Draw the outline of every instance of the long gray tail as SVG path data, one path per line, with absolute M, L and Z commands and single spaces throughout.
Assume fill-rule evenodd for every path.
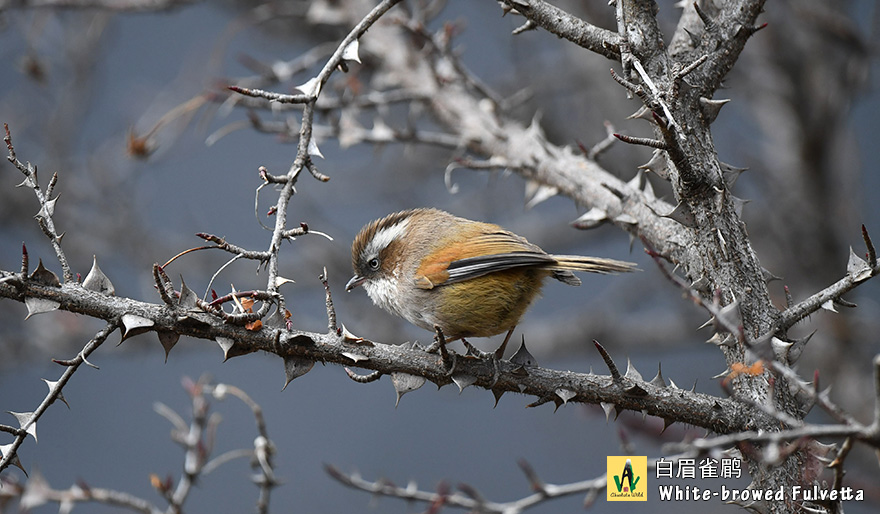
M 580 285 L 581 281 L 570 271 L 590 272 L 595 273 L 607 274 L 638 271 L 637 265 L 634 263 L 606 258 L 583 256 L 561 255 L 553 255 L 552 257 L 557 261 L 557 265 L 550 267 L 554 272 L 554 278 L 571 285 Z

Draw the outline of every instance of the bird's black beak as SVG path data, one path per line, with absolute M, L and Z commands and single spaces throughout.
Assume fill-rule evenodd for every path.
M 348 293 L 353 289 L 359 286 L 367 279 L 358 275 L 355 275 L 350 279 L 346 285 L 345 289 Z

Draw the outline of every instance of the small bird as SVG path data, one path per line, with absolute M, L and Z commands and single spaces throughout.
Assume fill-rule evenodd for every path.
M 394 213 L 365 225 L 354 239 L 352 246 L 352 263 L 354 275 L 346 285 L 346 292 L 362 285 L 373 302 L 384 309 L 432 332 L 439 328 L 447 342 L 473 337 L 489 337 L 508 331 L 496 355 L 500 357 L 515 327 L 526 310 L 539 293 L 545 278 L 552 277 L 570 285 L 580 285 L 581 281 L 571 271 L 606 273 L 634 271 L 636 264 L 605 258 L 548 254 L 535 244 L 497 225 L 465 219 L 437 209 L 420 208 Z

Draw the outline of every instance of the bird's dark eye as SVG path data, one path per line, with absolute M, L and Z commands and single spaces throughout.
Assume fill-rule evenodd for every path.
M 370 268 L 374 271 L 378 271 L 380 266 L 380 262 L 378 258 L 372 258 L 367 263 Z

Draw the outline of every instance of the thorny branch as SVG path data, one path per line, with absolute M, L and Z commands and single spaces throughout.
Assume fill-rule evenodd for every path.
M 539 404 L 549 401 L 560 405 L 566 402 L 611 403 L 622 409 L 635 410 L 708 428 L 721 433 L 744 429 L 758 413 L 743 410 L 736 402 L 678 389 L 664 382 L 646 383 L 637 374 L 623 383 L 611 383 L 603 376 L 559 371 L 507 361 L 500 361 L 497 376 L 493 362 L 467 357 L 459 357 L 452 375 L 439 356 L 427 353 L 422 349 L 377 343 L 334 331 L 322 334 L 286 328 L 282 321 L 266 320 L 261 330 L 255 331 L 210 315 L 192 307 L 180 306 L 174 309 L 164 304 L 155 304 L 109 296 L 72 286 L 54 287 L 16 279 L 0 285 L 0 296 L 20 301 L 27 297 L 57 301 L 60 309 L 101 318 L 119 319 L 126 315 L 132 315 L 143 321 L 138 331 L 169 332 L 204 339 L 215 339 L 229 357 L 265 350 L 287 359 L 329 362 L 375 370 L 389 375 L 400 372 L 424 377 L 441 386 L 453 383 L 454 378 L 468 376 L 474 378 L 473 385 L 491 389 L 499 396 L 507 391 L 535 395 Z M 175 296 L 184 297 L 189 295 L 176 292 Z M 223 347 L 225 341 L 232 346 Z
M 411 502 L 419 502 L 439 506 L 456 507 L 479 513 L 516 514 L 551 499 L 578 494 L 586 494 L 585 505 L 590 505 L 606 487 L 608 479 L 603 475 L 594 479 L 561 485 L 533 482 L 534 493 L 517 500 L 503 503 L 486 500 L 474 487 L 465 484 L 459 484 L 458 491 L 451 492 L 448 485 L 441 483 L 435 492 L 421 490 L 412 482 L 405 487 L 397 486 L 385 480 L 370 481 L 363 478 L 357 473 L 345 473 L 330 464 L 324 468 L 330 476 L 346 486 L 376 495 L 398 498 Z M 520 463 L 524 468 L 528 464 Z
M 53 217 L 58 197 L 50 198 L 57 181 L 57 172 L 53 176 L 45 190 L 41 189 L 37 174 L 37 167 L 29 163 L 23 163 L 17 159 L 12 142 L 8 125 L 4 123 L 5 134 L 4 139 L 8 152 L 7 159 L 26 177 L 20 185 L 32 188 L 40 204 L 40 208 L 35 217 L 40 227 L 49 240 L 53 247 L 62 269 L 65 282 L 71 282 L 74 278 L 65 254 L 61 246 L 61 240 L 64 234 L 59 234 L 56 229 Z
M 155 405 L 155 411 L 173 424 L 172 439 L 185 448 L 183 472 L 175 487 L 171 475 L 163 479 L 153 473 L 150 478 L 153 487 L 168 503 L 168 507 L 163 510 L 150 501 L 125 492 L 92 486 L 82 482 L 63 490 L 53 489 L 38 471 L 33 473 L 26 488 L 4 477 L 1 483 L 8 496 L 22 496 L 27 494 L 31 502 L 55 502 L 69 509 L 75 503 L 94 502 L 121 507 L 128 510 L 148 514 L 170 514 L 184 511 L 184 505 L 197 480 L 201 480 L 219 466 L 236 458 L 249 458 L 257 472 L 253 480 L 260 490 L 257 502 L 257 512 L 264 514 L 269 511 L 269 499 L 271 490 L 279 484 L 274 473 L 273 458 L 275 451 L 274 445 L 269 438 L 261 407 L 243 391 L 237 387 L 220 383 L 215 385 L 201 378 L 197 383 L 185 378 L 183 385 L 192 398 L 192 420 L 188 425 L 180 415 L 160 402 Z M 219 417 L 209 414 L 210 399 L 223 400 L 229 395 L 237 397 L 250 408 L 255 418 L 258 435 L 252 449 L 233 450 L 209 460 L 213 451 L 213 443 Z
M 130 312 L 151 321 L 150 330 L 159 332 L 168 331 L 202 338 L 233 341 L 232 347 L 224 350 L 231 355 L 240 355 L 259 350 L 275 353 L 287 359 L 296 358 L 344 364 L 354 362 L 357 366 L 389 374 L 401 372 L 425 377 L 439 385 L 452 383 L 454 377 L 471 376 L 475 386 L 492 387 L 497 396 L 510 390 L 536 396 L 538 404 L 550 401 L 560 405 L 568 401 L 611 404 L 620 409 L 628 409 L 708 428 L 717 433 L 728 433 L 747 430 L 750 424 L 766 415 L 748 408 L 734 400 L 720 399 L 675 388 L 662 381 L 645 382 L 638 373 L 630 372 L 615 382 L 608 377 L 556 371 L 502 361 L 497 379 L 490 363 L 477 359 L 459 358 L 454 375 L 449 375 L 448 370 L 438 356 L 420 350 L 381 344 L 335 333 L 317 334 L 282 328 L 267 328 L 257 332 L 249 331 L 241 327 L 207 319 L 197 323 L 184 309 L 178 314 L 168 311 L 167 307 L 111 297 L 66 286 L 60 288 L 25 282 L 11 281 L 0 286 L 0 295 L 20 300 L 25 297 L 49 299 L 58 302 L 62 309 L 96 316 L 104 315 L 116 318 Z M 812 430 L 815 435 L 827 435 L 825 428 L 807 428 L 793 434 L 798 437 Z M 854 435 L 855 430 L 834 428 L 836 435 Z M 872 437 L 864 436 L 869 443 Z
M 779 331 L 785 331 L 815 312 L 822 308 L 829 308 L 834 303 L 840 301 L 842 296 L 852 290 L 866 280 L 880 274 L 880 265 L 874 264 L 873 268 L 852 253 L 850 263 L 850 268 L 847 275 L 827 288 L 812 295 L 808 298 L 788 308 L 782 312 L 779 322 Z M 853 257 L 858 260 L 853 261 Z
M 53 489 L 40 472 L 35 471 L 29 479 L 26 487 L 7 477 L 0 478 L 0 484 L 9 497 L 22 497 L 28 494 L 35 500 L 39 500 L 44 503 L 49 502 L 58 503 L 62 509 L 66 506 L 71 507 L 76 503 L 94 502 L 119 507 L 126 510 L 146 514 L 160 514 L 164 512 L 149 501 L 125 492 L 98 487 L 90 487 L 84 488 L 82 484 L 77 484 L 63 490 Z
M 488 500 L 473 485 L 461 483 L 456 486 L 458 490 L 453 492 L 445 482 L 438 485 L 436 491 L 427 491 L 419 488 L 416 483 L 411 482 L 405 487 L 398 486 L 388 480 L 382 479 L 372 481 L 365 479 L 357 472 L 346 473 L 331 465 L 325 466 L 326 472 L 333 478 L 346 486 L 376 495 L 396 498 L 412 502 L 419 502 L 435 506 L 445 506 L 459 508 L 484 514 L 518 514 L 539 504 L 555 498 L 580 494 L 585 494 L 583 502 L 584 508 L 589 508 L 607 487 L 608 479 L 604 474 L 591 479 L 565 484 L 551 484 L 544 482 L 528 462 L 520 459 L 519 464 L 531 487 L 533 494 L 509 502 L 499 502 Z M 690 454 L 678 454 L 663 458 L 666 464 L 674 463 L 683 458 L 687 458 Z M 656 471 L 659 459 L 648 459 L 648 472 Z
M 278 262 L 278 254 L 282 241 L 285 237 L 287 209 L 299 173 L 305 168 L 318 177 L 311 159 L 313 155 L 318 155 L 317 145 L 312 138 L 312 124 L 316 102 L 324 85 L 336 68 L 340 66 L 346 51 L 386 12 L 401 0 L 383 0 L 345 36 L 317 76 L 304 87 L 309 98 L 303 105 L 302 120 L 296 157 L 287 174 L 287 180 L 283 185 L 276 204 L 276 221 L 268 251 L 270 255 L 268 266 L 268 292 L 277 292 Z
M 561 9 L 542 0 L 502 0 L 502 4 L 505 11 L 524 16 L 536 25 L 560 37 L 568 40 L 588 50 L 595 52 L 613 60 L 619 60 L 620 37 L 618 33 L 597 27 L 568 13 Z
M 49 392 L 37 408 L 32 413 L 27 413 L 19 429 L 14 429 L 10 427 L 0 426 L 3 430 L 15 434 L 15 439 L 11 444 L 2 447 L 2 459 L 0 459 L 0 472 L 12 464 L 18 465 L 17 451 L 29 433 L 35 436 L 37 422 L 46 410 L 57 400 L 65 401 L 62 392 L 63 388 L 77 370 L 81 364 L 85 363 L 91 365 L 86 358 L 97 349 L 118 326 L 118 321 L 111 321 L 92 338 L 72 360 L 55 362 L 67 367 L 57 381 L 45 381 L 49 387 Z

